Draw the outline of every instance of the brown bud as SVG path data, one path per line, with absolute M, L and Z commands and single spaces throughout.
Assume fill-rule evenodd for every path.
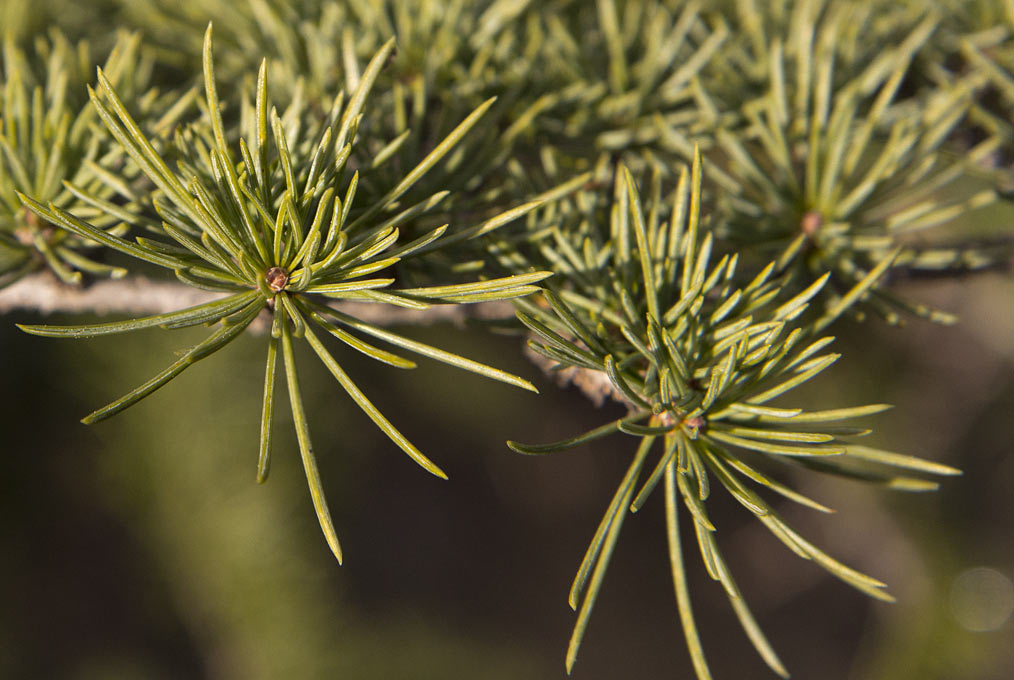
M 287 284 L 289 279 L 289 272 L 284 268 L 275 266 L 270 268 L 264 275 L 270 289 L 275 292 L 283 290 Z
M 800 227 L 803 233 L 813 237 L 823 225 L 824 220 L 822 215 L 817 211 L 811 210 L 804 214 L 800 221 Z
M 707 422 L 703 416 L 699 415 L 695 416 L 684 418 L 681 424 L 685 431 L 692 439 L 696 439 L 701 430 L 706 426 Z
M 706 423 L 705 418 L 699 415 L 695 416 L 689 417 L 683 420 L 683 424 L 691 428 L 696 430 L 702 428 Z
M 656 421 L 652 424 L 656 424 L 660 426 L 667 426 L 672 425 L 675 421 L 674 417 L 672 412 L 668 410 L 656 415 L 653 420 Z

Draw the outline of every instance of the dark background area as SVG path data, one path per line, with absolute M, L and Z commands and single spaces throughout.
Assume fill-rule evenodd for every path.
M 507 438 L 537 443 L 562 438 L 613 418 L 617 405 L 597 409 L 575 390 L 560 390 L 521 356 L 521 339 L 447 327 L 408 329 L 408 334 L 535 379 L 543 394 L 537 396 L 429 362 L 410 373 L 374 365 L 337 348 L 339 358 L 378 406 L 451 477 L 448 483 L 429 476 L 387 441 L 309 355 L 301 372 L 317 456 L 347 561 L 338 567 L 316 526 L 281 383 L 271 478 L 263 487 L 254 482 L 265 338 L 246 336 L 111 421 L 86 428 L 78 419 L 161 370 L 202 331 L 158 331 L 80 341 L 30 338 L 12 325 L 39 319 L 22 312 L 4 318 L 0 328 L 3 452 L 0 462 L 0 678 L 565 678 L 563 658 L 574 618 L 566 594 L 588 542 L 633 452 L 632 440 L 619 435 L 556 457 L 523 457 L 503 446 Z M 897 408 L 871 419 L 873 444 L 961 467 L 965 476 L 945 480 L 939 493 L 904 494 L 805 473 L 789 477 L 797 488 L 838 510 L 833 516 L 785 505 L 784 514 L 801 533 L 835 557 L 889 583 L 897 604 L 876 603 L 792 554 L 719 488 L 709 502 L 721 547 L 755 614 L 794 678 L 996 680 L 1014 677 L 1013 622 L 980 633 L 968 629 L 968 614 L 995 625 L 1014 574 L 1014 281 L 1005 274 L 907 283 L 903 293 L 960 313 L 962 324 L 948 328 L 915 321 L 900 329 L 873 322 L 838 327 L 840 363 L 789 401 L 817 409 L 887 400 Z M 626 522 L 572 677 L 689 677 L 692 672 L 678 621 L 665 547 L 662 494 Z M 714 678 L 773 678 L 741 632 L 720 586 L 705 574 L 688 526 L 684 549 L 695 611 Z

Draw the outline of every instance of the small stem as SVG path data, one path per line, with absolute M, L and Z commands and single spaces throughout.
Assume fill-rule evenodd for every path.
M 170 312 L 218 299 L 222 294 L 201 290 L 175 282 L 154 281 L 141 277 L 97 281 L 83 288 L 73 288 L 61 283 L 46 271 L 27 276 L 0 291 L 0 315 L 23 309 L 43 314 L 68 313 L 103 315 L 115 314 L 145 316 Z M 422 311 L 366 302 L 348 302 L 332 303 L 332 307 L 370 323 L 387 326 L 400 325 L 426 325 L 445 322 L 461 324 L 470 319 L 504 319 L 513 317 L 513 306 L 505 300 L 464 305 L 436 305 Z M 250 330 L 267 331 L 269 325 L 257 323 Z

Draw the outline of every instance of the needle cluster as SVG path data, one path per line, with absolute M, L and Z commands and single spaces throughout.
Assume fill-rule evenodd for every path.
M 264 481 L 268 475 L 277 360 L 280 348 L 287 389 L 311 497 L 325 537 L 339 562 L 342 555 L 320 482 L 295 365 L 294 342 L 304 340 L 357 406 L 401 449 L 428 472 L 446 479 L 444 472 L 412 444 L 368 399 L 313 330 L 318 329 L 373 359 L 400 368 L 414 368 L 414 362 L 362 339 L 367 335 L 399 348 L 532 391 L 535 387 L 519 377 L 396 334 L 328 306 L 330 300 L 363 300 L 424 310 L 429 304 L 460 304 L 530 295 L 550 272 L 540 271 L 469 283 L 394 289 L 395 277 L 378 275 L 425 247 L 438 246 L 448 226 L 444 224 L 411 241 L 399 243 L 399 226 L 440 202 L 446 192 L 437 193 L 413 205 L 401 206 L 398 200 L 474 126 L 490 103 L 479 107 L 400 180 L 372 202 L 356 201 L 361 172 L 352 168 L 357 130 L 371 87 L 394 46 L 390 41 L 374 56 L 347 102 L 341 94 L 335 99 L 329 115 L 306 127 L 292 108 L 282 117 L 269 103 L 265 65 L 260 69 L 252 127 L 233 145 L 227 138 L 216 87 L 210 25 L 204 43 L 205 118 L 176 135 L 178 168 L 170 168 L 128 110 L 103 70 L 99 70 L 99 91 L 91 90 L 92 103 L 112 136 L 158 191 L 154 203 L 160 223 L 129 212 L 129 205 L 112 206 L 82 193 L 96 206 L 106 205 L 108 216 L 147 227 L 157 235 L 126 239 L 74 215 L 52 201 L 47 205 L 22 193 L 20 198 L 35 215 L 83 239 L 88 239 L 147 263 L 169 269 L 185 284 L 228 293 L 218 300 L 175 312 L 130 320 L 80 326 L 20 326 L 25 331 L 42 336 L 83 338 L 152 327 L 171 329 L 205 325 L 218 328 L 153 379 L 82 419 L 87 424 L 99 422 L 142 400 L 197 362 L 230 344 L 261 314 L 270 314 L 257 480 Z
M 661 487 L 676 603 L 698 679 L 711 677 L 693 616 L 683 554 L 689 529 L 709 575 L 721 584 L 746 633 L 772 671 L 788 674 L 750 612 L 722 554 L 707 500 L 722 488 L 794 552 L 874 598 L 890 599 L 883 583 L 842 563 L 808 541 L 779 516 L 779 499 L 831 512 L 791 487 L 792 473 L 847 476 L 901 491 L 931 491 L 952 467 L 861 444 L 868 429 L 851 421 L 885 411 L 884 403 L 809 409 L 794 394 L 840 359 L 827 332 L 844 322 L 877 315 L 893 323 L 916 317 L 950 324 L 954 316 L 899 296 L 891 284 L 910 273 L 962 274 L 1011 261 L 1009 225 L 1000 222 L 988 237 L 967 233 L 966 213 L 997 207 L 1010 192 L 1014 146 L 1014 13 L 1009 2 L 942 0 L 928 14 L 921 2 L 830 0 L 595 0 L 385 0 L 373 2 L 318 0 L 102 0 L 93 17 L 146 32 L 120 35 L 94 78 L 87 45 L 54 33 L 30 51 L 12 37 L 4 44 L 0 93 L 0 287 L 43 268 L 71 286 L 90 274 L 117 277 L 154 267 L 217 299 L 170 313 L 74 326 L 22 325 L 25 332 L 48 337 L 84 338 L 143 329 L 206 326 L 209 334 L 149 381 L 83 418 L 93 424 L 132 406 L 254 327 L 267 328 L 257 480 L 268 479 L 277 382 L 284 380 L 311 498 L 326 541 L 340 562 L 342 555 L 317 465 L 294 356 L 305 345 L 378 430 L 429 473 L 447 476 L 382 414 L 347 373 L 332 345 L 403 370 L 415 367 L 415 354 L 534 392 L 525 379 L 419 341 L 350 312 L 346 300 L 404 309 L 510 300 L 518 314 L 501 325 L 524 337 L 544 366 L 574 379 L 594 399 L 611 398 L 627 406 L 626 415 L 552 444 L 508 444 L 523 455 L 553 454 L 609 435 L 631 441 L 632 458 L 580 565 L 569 599 L 578 616 L 566 659 L 571 669 L 625 519 Z M 74 2 L 39 0 L 41 17 L 69 16 Z M 32 25 L 18 0 L 11 26 Z
M 709 675 L 694 623 L 684 571 L 678 509 L 685 506 L 708 574 L 722 584 L 741 623 L 768 666 L 785 677 L 787 672 L 756 624 L 723 558 L 705 504 L 717 482 L 791 550 L 873 597 L 890 600 L 881 582 L 835 560 L 787 525 L 763 492 L 773 493 L 821 512 L 832 512 L 827 507 L 791 489 L 768 471 L 769 463 L 864 479 L 898 489 L 925 490 L 937 484 L 918 475 L 957 475 L 956 469 L 855 443 L 870 430 L 839 423 L 886 410 L 884 403 L 817 411 L 773 404 L 835 363 L 841 355 L 825 351 L 834 338 L 819 334 L 847 305 L 808 316 L 809 306 L 830 277 L 826 273 L 803 291 L 793 294 L 789 274 L 777 275 L 774 261 L 747 279 L 737 274 L 738 256 L 714 254 L 714 233 L 701 219 L 701 162 L 698 154 L 689 173 L 685 167 L 670 201 L 663 202 L 657 192 L 644 201 L 629 169 L 619 166 L 609 217 L 566 233 L 584 248 L 585 263 L 568 276 L 570 287 L 544 292 L 545 307 L 531 301 L 519 302 L 518 318 L 532 331 L 531 348 L 554 362 L 557 368 L 597 373 L 629 411 L 628 415 L 567 439 L 546 445 L 507 444 L 516 451 L 534 456 L 568 450 L 614 433 L 637 439 L 636 452 L 589 546 L 571 588 L 570 605 L 579 611 L 566 662 L 571 669 L 626 515 L 639 510 L 661 481 L 664 485 L 668 543 L 677 602 L 687 641 L 699 678 Z M 843 297 L 852 302 L 868 291 L 876 279 L 867 277 Z

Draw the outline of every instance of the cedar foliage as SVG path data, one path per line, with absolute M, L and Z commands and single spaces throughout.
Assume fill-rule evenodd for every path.
M 628 415 L 552 444 L 507 443 L 517 453 L 542 456 L 612 435 L 629 438 L 631 461 L 577 571 L 569 599 L 578 617 L 565 662 L 570 672 L 625 518 L 661 486 L 677 609 L 698 678 L 711 677 L 694 621 L 683 556 L 689 528 L 710 577 L 721 583 L 742 626 L 767 665 L 778 675 L 789 675 L 753 617 L 720 550 L 706 501 L 721 486 L 793 551 L 872 597 L 890 600 L 883 583 L 838 561 L 792 529 L 778 514 L 776 495 L 824 513 L 830 509 L 790 488 L 780 468 L 857 478 L 895 490 L 930 491 L 955 468 L 861 444 L 869 429 L 846 422 L 888 409 L 872 394 L 868 404 L 809 411 L 793 403 L 791 392 L 838 361 L 828 329 L 865 320 L 954 323 L 955 317 L 894 293 L 891 281 L 928 272 L 946 277 L 1004 265 L 1011 258 L 1008 224 L 986 238 L 959 233 L 954 218 L 1003 199 L 1010 181 L 1014 9 L 1006 2 L 901 3 L 806 0 L 704 4 L 679 0 L 347 2 L 301 0 L 97 2 L 89 20 L 51 0 L 30 15 L 24 2 L 10 5 L 0 102 L 0 285 L 48 271 L 69 287 L 94 277 L 142 275 L 151 267 L 167 268 L 182 284 L 226 294 L 211 302 L 165 314 L 78 326 L 20 326 L 36 336 L 82 338 L 147 328 L 211 327 L 209 335 L 154 378 L 82 419 L 89 425 L 130 407 L 267 317 L 266 358 L 257 481 L 269 474 L 278 353 L 310 493 L 325 539 L 340 563 L 342 554 L 317 467 L 293 356 L 302 339 L 375 426 L 425 470 L 445 476 L 368 398 L 322 341 L 323 334 L 390 367 L 412 369 L 411 353 L 533 391 L 529 381 L 358 318 L 335 303 L 353 301 L 415 309 L 510 300 L 517 310 L 513 331 L 524 334 L 540 365 L 583 384 L 590 398 L 621 401 Z M 114 38 L 92 34 L 99 23 L 124 27 Z

